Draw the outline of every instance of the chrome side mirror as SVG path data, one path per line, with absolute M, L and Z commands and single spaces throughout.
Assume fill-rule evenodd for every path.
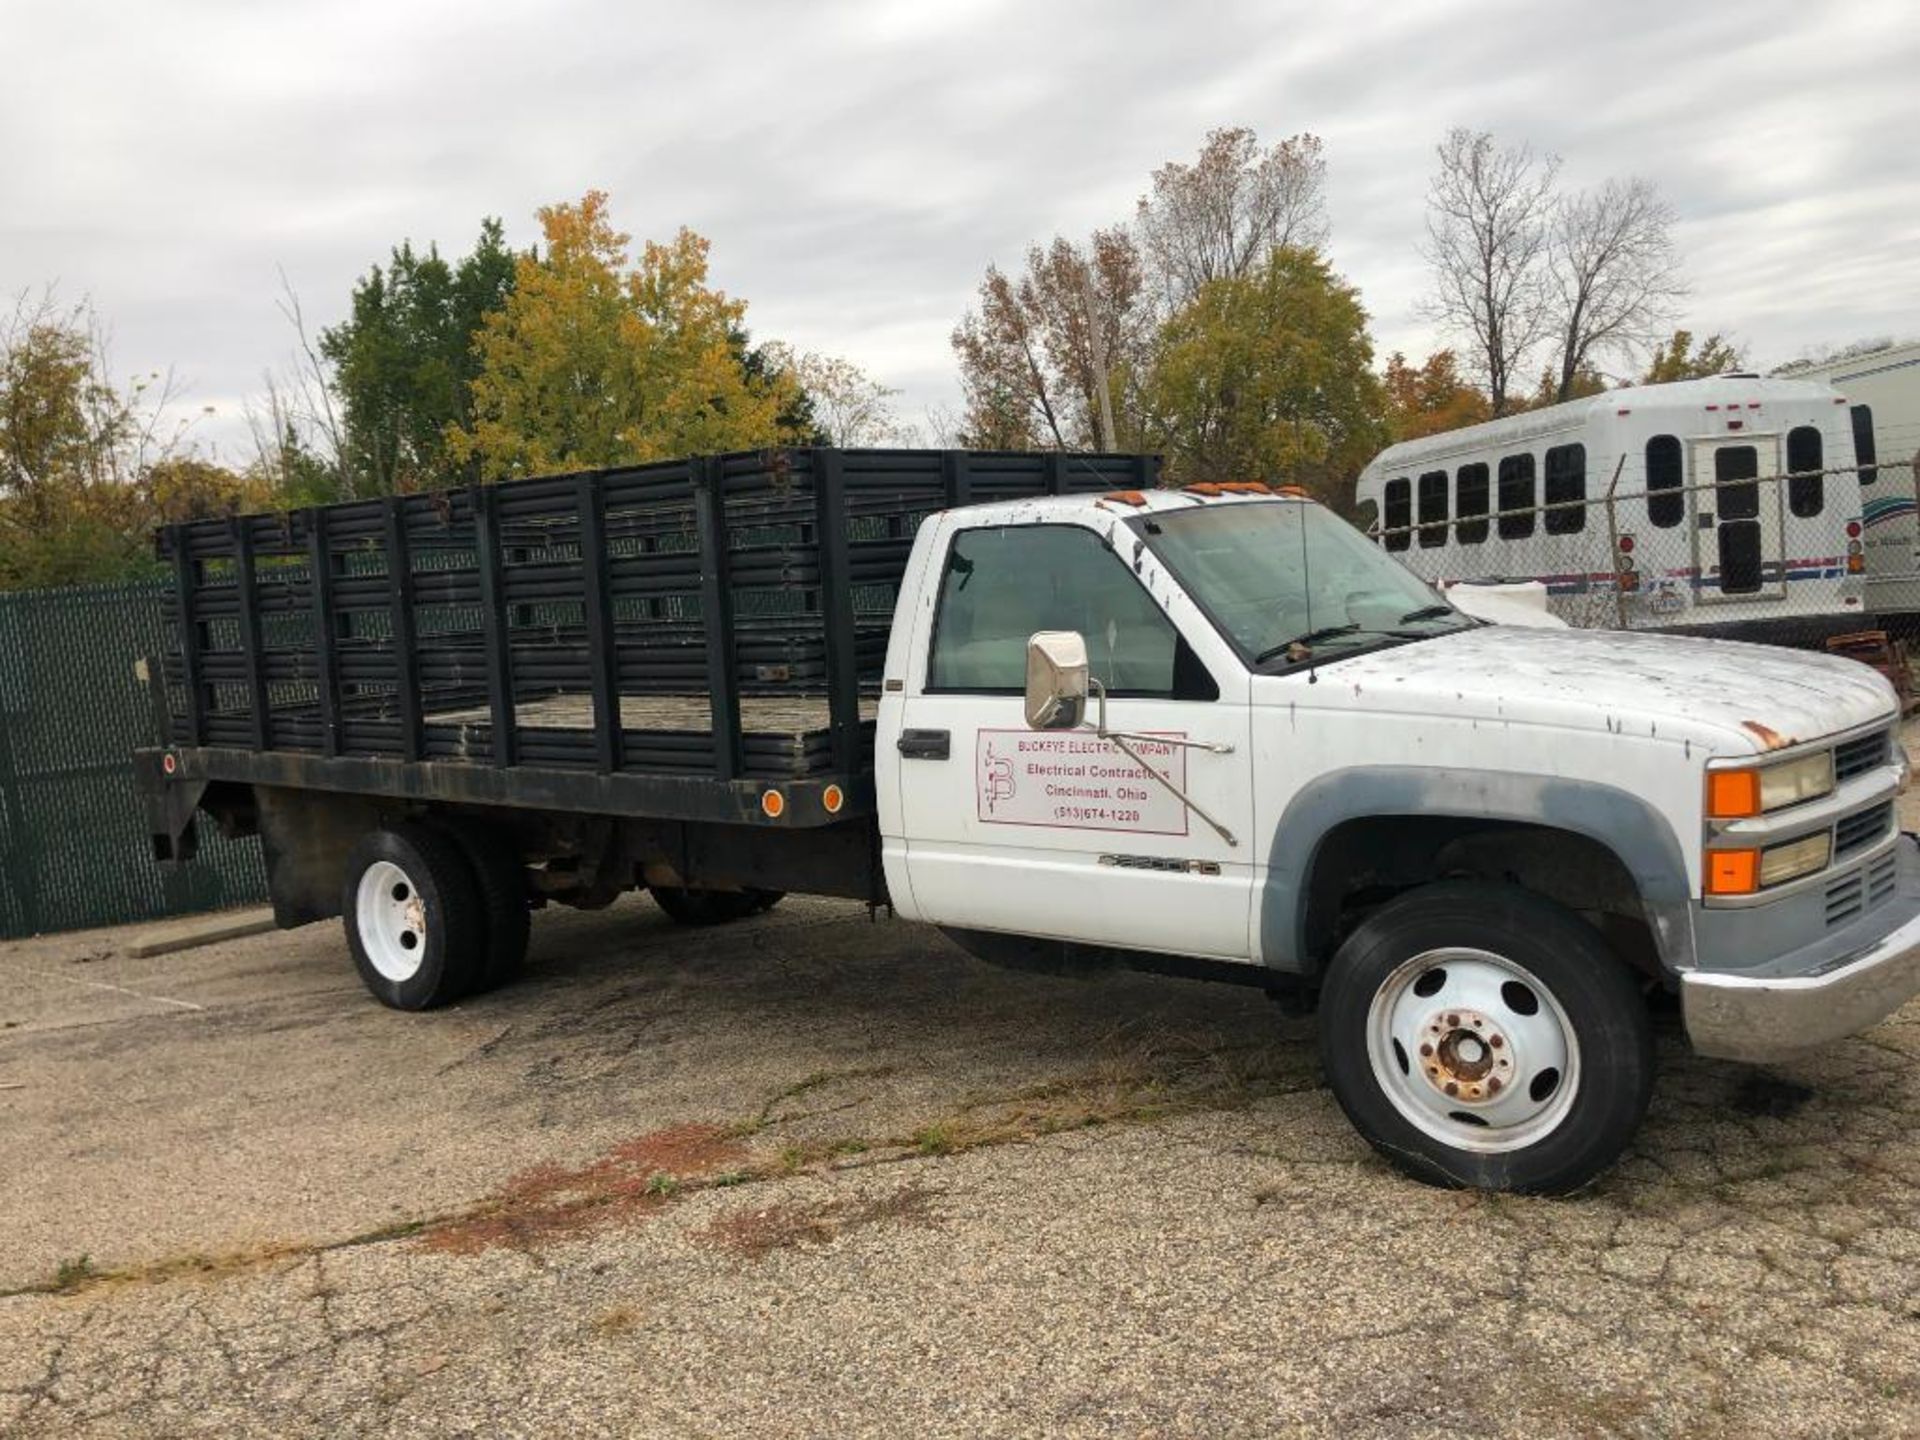
M 1025 717 L 1028 727 L 1037 730 L 1072 729 L 1082 724 L 1089 688 L 1089 665 L 1085 641 L 1077 631 L 1044 631 L 1033 634 L 1028 642 L 1025 696 Z

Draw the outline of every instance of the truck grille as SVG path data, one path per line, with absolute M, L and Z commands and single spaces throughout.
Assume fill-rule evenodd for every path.
M 1839 744 L 1833 752 L 1836 784 L 1885 764 L 1889 751 L 1889 731 L 1882 730 Z
M 1891 897 L 1894 892 L 1897 866 L 1896 857 L 1892 852 L 1829 884 L 1825 892 L 1825 916 L 1827 927 L 1832 928 L 1851 923 Z
M 1843 817 L 1835 825 L 1833 841 L 1833 854 L 1837 859 L 1873 843 L 1883 837 L 1891 826 L 1893 809 L 1892 802 L 1888 801 Z

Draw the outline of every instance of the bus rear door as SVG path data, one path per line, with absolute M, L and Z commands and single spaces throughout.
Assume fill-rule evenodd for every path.
M 1700 438 L 1692 443 L 1695 557 L 1701 575 L 1700 602 L 1783 597 L 1786 589 L 1783 547 L 1783 501 L 1777 435 Z

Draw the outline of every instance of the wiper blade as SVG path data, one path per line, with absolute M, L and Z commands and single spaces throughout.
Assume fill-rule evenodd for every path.
M 1401 616 L 1398 623 L 1405 624 L 1425 620 L 1445 618 L 1461 612 L 1449 604 L 1435 604 L 1416 609 Z
M 1315 629 L 1268 648 L 1256 655 L 1253 664 L 1258 665 L 1298 647 L 1309 650 L 1314 644 L 1341 636 L 1360 632 L 1362 628 L 1357 622 Z

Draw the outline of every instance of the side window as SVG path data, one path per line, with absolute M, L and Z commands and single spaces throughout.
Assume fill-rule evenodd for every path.
M 1448 473 L 1444 470 L 1420 474 L 1418 482 L 1419 545 L 1423 548 L 1432 548 L 1444 545 L 1446 541 L 1448 510 Z
M 1851 407 L 1851 419 L 1859 482 L 1864 485 L 1877 481 L 1877 450 L 1871 408 L 1865 404 Z
M 1487 539 L 1490 492 L 1489 468 L 1484 462 L 1460 466 L 1456 476 L 1456 538 L 1462 545 L 1483 543 Z
M 1390 551 L 1402 551 L 1409 547 L 1411 537 L 1409 528 L 1412 520 L 1411 485 L 1409 479 L 1399 478 L 1388 481 L 1384 488 L 1384 507 L 1383 536 L 1385 548 Z
M 1499 462 L 1498 481 L 1498 534 L 1501 539 L 1529 538 L 1534 534 L 1536 498 L 1534 458 L 1531 453 L 1505 456 Z
M 1682 522 L 1685 511 L 1683 452 L 1680 440 L 1673 435 L 1656 435 L 1648 440 L 1645 450 L 1646 498 L 1649 523 L 1659 528 L 1670 528 Z
M 1824 506 L 1823 446 L 1820 430 L 1812 426 L 1799 426 L 1791 430 L 1787 436 L 1788 506 L 1795 517 L 1808 518 L 1819 516 Z
M 1550 448 L 1545 452 L 1544 501 L 1549 508 L 1544 512 L 1544 528 L 1547 534 L 1581 533 L 1585 525 L 1586 478 L 1584 445 L 1578 443 Z
M 1024 690 L 1027 641 L 1040 630 L 1075 630 L 1085 637 L 1093 674 L 1115 695 L 1215 699 L 1218 690 L 1204 680 L 1212 695 L 1197 694 L 1198 662 L 1178 639 L 1177 632 L 1128 567 L 1089 530 L 1066 526 L 1014 526 L 965 530 L 955 536 L 943 578 L 929 665 L 929 690 L 1018 694 Z

